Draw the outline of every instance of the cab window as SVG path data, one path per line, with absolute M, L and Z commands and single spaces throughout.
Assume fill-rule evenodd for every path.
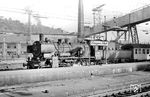
M 135 49 L 135 53 L 136 55 L 138 50 L 136 49 Z
M 139 54 L 141 54 L 141 49 L 139 49 Z
M 149 54 L 149 49 L 147 49 L 147 54 Z
M 143 54 L 145 54 L 145 49 L 143 49 Z

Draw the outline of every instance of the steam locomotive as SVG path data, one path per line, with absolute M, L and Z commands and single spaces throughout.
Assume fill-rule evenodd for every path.
M 27 62 L 27 63 L 22 65 L 27 66 L 28 69 L 31 69 L 45 67 L 53 67 L 52 62 L 53 64 L 53 59 L 52 61 L 53 56 L 57 56 L 59 61 L 58 61 L 59 66 L 57 67 L 62 67 L 71 66 L 75 63 L 80 62 L 81 65 L 87 65 L 92 63 L 95 64 L 101 64 L 106 62 L 106 61 L 111 63 L 126 62 L 137 61 L 146 60 L 150 60 L 150 45 L 148 44 L 126 44 L 121 46 L 116 46 L 117 44 L 113 42 L 109 42 L 107 48 L 105 47 L 107 46 L 94 45 L 96 46 L 91 46 L 89 41 L 85 42 L 77 43 L 72 43 L 62 42 L 60 41 L 56 42 L 48 41 L 46 38 L 44 42 L 43 39 L 42 40 L 40 36 L 40 41 L 35 41 L 32 45 L 28 45 L 27 47 L 27 51 L 28 53 L 32 53 L 32 57 L 28 57 Z
M 75 62 L 79 62 L 83 61 L 87 63 L 89 59 L 89 46 L 88 44 L 84 42 L 80 43 L 73 43 L 73 44 L 69 42 L 70 43 L 58 41 L 56 42 L 48 41 L 46 37 L 44 42 L 42 38 L 41 40 L 42 35 L 41 37 L 40 35 L 40 41 L 35 41 L 32 45 L 28 45 L 27 48 L 27 53 L 31 53 L 32 55 L 32 57 L 28 57 L 27 59 L 27 63 L 25 64 L 23 64 L 23 66 L 27 66 L 28 69 L 31 69 L 45 67 L 53 67 L 52 64 L 53 60 L 51 59 L 55 56 L 57 56 L 59 61 L 59 65 L 58 67 L 72 66 Z M 91 57 L 90 59 L 92 59 Z

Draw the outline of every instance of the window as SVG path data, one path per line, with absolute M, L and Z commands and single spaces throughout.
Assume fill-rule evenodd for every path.
M 10 45 L 7 45 L 7 48 L 10 48 Z
M 149 54 L 149 49 L 147 49 L 147 54 Z
M 141 54 L 141 49 L 139 49 L 139 54 Z
M 143 54 L 145 54 L 145 49 L 143 49 Z
M 136 55 L 138 50 L 136 49 L 135 49 L 135 53 Z
M 117 46 L 115 49 L 116 50 L 118 50 Z
M 98 50 L 103 50 L 103 46 L 98 46 Z
M 16 46 L 13 47 L 16 48 Z

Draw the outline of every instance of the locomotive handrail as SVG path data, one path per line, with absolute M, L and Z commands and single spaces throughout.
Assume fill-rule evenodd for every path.
M 59 52 L 59 51 L 56 46 L 54 42 L 52 42 L 56 50 Z
M 72 45 L 67 44 L 69 48 L 69 52 L 71 50 L 70 46 Z
M 62 42 L 63 48 L 63 53 L 64 51 L 64 44 Z

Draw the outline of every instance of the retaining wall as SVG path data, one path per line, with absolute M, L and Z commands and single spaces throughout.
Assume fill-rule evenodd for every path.
M 143 70 L 148 66 L 146 65 L 150 64 L 149 62 L 142 62 L 140 63 L 132 63 L 114 64 L 110 64 L 99 66 L 100 65 L 90 66 L 83 66 L 73 67 L 55 68 L 38 69 L 26 70 L 8 71 L 0 71 L 0 86 L 13 85 L 21 84 L 26 83 L 33 83 L 40 82 L 53 81 L 60 80 L 71 79 L 78 78 L 89 77 L 93 75 L 99 76 L 103 75 L 112 74 L 120 73 L 131 72 L 139 70 Z

